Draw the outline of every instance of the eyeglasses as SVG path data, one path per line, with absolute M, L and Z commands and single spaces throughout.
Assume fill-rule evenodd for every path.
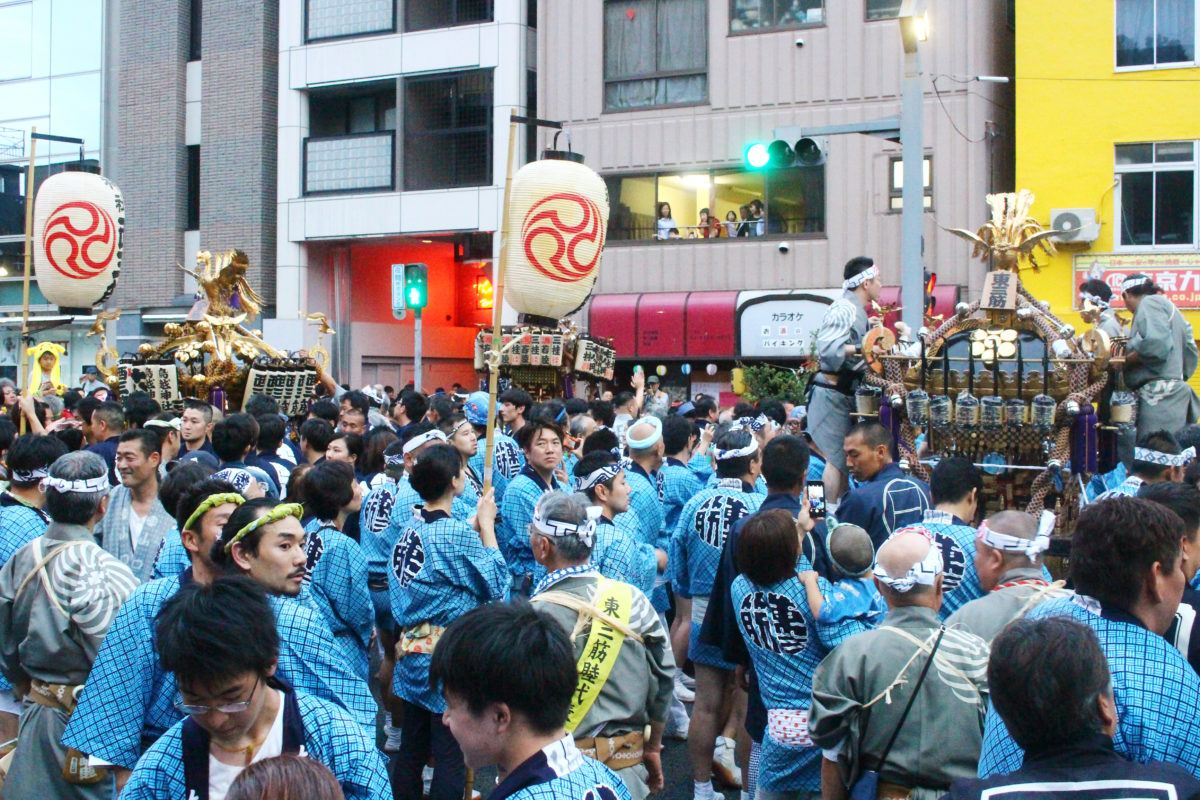
M 230 714 L 242 712 L 249 708 L 261 678 L 258 678 L 250 694 L 245 700 L 213 706 L 183 703 L 181 699 L 174 702 L 174 707 L 182 713 L 191 716 L 203 716 L 215 710 L 222 713 Z

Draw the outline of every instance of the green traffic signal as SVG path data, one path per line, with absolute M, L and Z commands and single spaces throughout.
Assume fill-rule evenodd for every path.
M 423 309 L 428 303 L 427 265 L 421 263 L 405 264 L 405 291 L 404 295 L 406 307 L 413 309 Z
M 756 169 L 760 169 L 766 166 L 769 162 L 770 158 L 767 143 L 757 142 L 750 145 L 745 152 L 745 160 L 749 167 Z

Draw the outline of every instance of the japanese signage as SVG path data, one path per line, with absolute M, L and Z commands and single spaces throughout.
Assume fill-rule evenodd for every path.
M 562 365 L 564 356 L 564 336 L 559 333 L 535 333 L 515 336 L 509 332 L 503 332 L 501 345 L 503 352 L 501 363 L 506 366 L 527 366 L 558 367 Z M 475 363 L 477 369 L 484 369 L 484 353 L 491 348 L 493 337 L 492 332 L 482 332 L 476 339 L 476 348 Z
M 613 348 L 590 339 L 580 338 L 578 342 L 575 363 L 575 371 L 581 373 L 605 380 L 612 380 L 616 353 Z
M 1177 307 L 1185 309 L 1200 309 L 1200 253 L 1172 253 L 1126 255 L 1102 254 L 1076 255 L 1074 261 L 1075 278 L 1073 288 L 1075 309 L 1082 307 L 1078 293 L 1078 286 L 1095 274 L 1113 289 L 1111 305 L 1117 308 L 1125 308 L 1121 296 L 1121 286 L 1124 278 L 1131 274 L 1142 273 L 1148 275 L 1163 291 L 1166 296 Z
M 165 411 L 182 412 L 182 400 L 178 386 L 178 373 L 173 359 L 159 363 L 143 363 L 119 362 L 117 369 L 118 381 L 123 395 L 138 391 L 148 393 Z
M 746 303 L 738 309 L 739 354 L 744 357 L 807 358 L 823 317 L 832 301 L 825 297 L 806 295 L 780 295 Z
M 308 400 L 318 380 L 315 368 L 308 366 L 280 366 L 256 365 L 249 371 L 243 403 L 243 412 L 246 403 L 253 394 L 264 394 L 278 400 L 281 413 L 291 416 L 298 416 L 307 412 Z
M 981 307 L 985 309 L 1002 310 L 1013 310 L 1016 306 L 1017 276 L 1014 272 L 1000 271 L 992 271 L 987 274 L 983 289 Z

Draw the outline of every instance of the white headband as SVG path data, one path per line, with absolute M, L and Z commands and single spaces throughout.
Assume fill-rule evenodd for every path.
M 1187 466 L 1196 457 L 1195 446 L 1187 448 L 1178 454 L 1171 454 L 1146 448 L 1136 447 L 1134 453 L 1134 460 L 1157 465 L 1171 467 Z
M 544 519 L 535 508 L 532 520 L 532 527 L 537 533 L 549 537 L 577 536 L 584 545 L 589 547 L 593 546 L 596 524 L 595 517 L 590 513 L 585 521 L 580 524 L 569 523 L 564 521 Z
M 1081 291 L 1080 294 L 1081 299 L 1090 303 L 1102 309 L 1107 309 L 1110 307 L 1108 301 L 1104 300 L 1098 296 L 1085 291 Z
M 155 427 L 168 428 L 177 431 L 181 430 L 181 422 L 179 418 L 174 418 L 170 420 L 148 420 L 143 426 L 147 428 Z
M 748 445 L 741 448 L 735 449 L 724 450 L 714 447 L 712 451 L 716 460 L 720 461 L 749 456 L 758 451 L 758 444 L 757 439 L 752 436 Z
M 844 281 L 842 285 L 843 290 L 850 291 L 872 279 L 879 277 L 879 269 L 874 265 Z
M 403 445 L 402 450 L 403 455 L 408 455 L 420 447 L 432 441 L 446 442 L 448 438 L 439 430 L 434 429 L 415 436 Z
M 402 466 L 404 461 L 403 453 L 399 454 L 389 455 L 384 455 L 384 460 L 385 466 Z
M 62 493 L 88 493 L 107 492 L 111 487 L 107 475 L 102 475 L 94 478 L 71 480 L 63 478 L 50 476 L 44 477 L 39 484 L 39 488 L 43 493 L 52 488 Z
M 36 482 L 49 476 L 48 468 L 39 468 L 31 470 L 15 470 L 12 474 L 12 481 L 18 483 L 23 483 L 27 484 Z
M 651 416 L 646 416 L 629 425 L 626 432 L 626 442 L 628 447 L 632 450 L 643 450 L 651 447 L 658 442 L 662 434 L 662 422 L 657 417 Z M 643 424 L 649 424 L 654 429 L 650 434 L 643 438 L 639 439 L 635 439 L 631 432 L 634 427 Z
M 743 429 L 758 432 L 772 423 L 772 420 L 764 414 L 760 414 L 756 417 L 741 417 L 732 424 L 729 430 L 739 430 Z
M 898 593 L 907 593 L 917 584 L 929 586 L 935 585 L 937 576 L 943 572 L 943 563 L 940 550 L 929 530 L 921 526 L 910 526 L 896 531 L 890 539 L 904 533 L 918 533 L 925 537 L 929 543 L 929 549 L 922 561 L 914 564 L 904 576 L 896 577 L 889 576 L 885 569 L 877 561 L 872 574 L 882 583 Z
M 622 470 L 622 466 L 620 462 L 616 462 L 599 468 L 580 480 L 578 490 L 582 492 L 613 479 Z
M 988 526 L 986 519 L 978 529 L 977 540 L 997 550 L 1022 553 L 1035 562 L 1049 547 L 1051 534 L 1054 528 L 1056 519 L 1054 513 L 1047 510 L 1043 510 L 1035 537 L 1031 540 L 995 531 Z
M 1123 292 L 1140 285 L 1146 284 L 1151 282 L 1150 277 L 1145 275 L 1133 275 L 1125 278 L 1122 283 L 1122 290 Z

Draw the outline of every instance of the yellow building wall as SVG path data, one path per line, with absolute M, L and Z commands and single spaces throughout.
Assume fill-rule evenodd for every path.
M 1101 227 L 1099 239 L 1091 244 L 1058 244 L 1058 255 L 1045 261 L 1039 274 L 1027 269 L 1021 276 L 1026 286 L 1039 299 L 1050 301 L 1053 312 L 1082 330 L 1086 327 L 1073 309 L 1075 286 L 1074 255 L 1114 253 L 1114 146 L 1119 143 L 1200 139 L 1200 69 L 1154 69 L 1120 72 L 1115 71 L 1115 3 L 1111 0 L 1016 0 L 1015 72 L 1016 86 L 1015 161 L 1016 187 L 1029 189 L 1037 196 L 1032 215 L 1049 228 L 1051 208 L 1095 208 Z M 1200 331 L 1200 310 L 1183 312 L 1195 331 Z M 1122 250 L 1123 255 L 1151 252 L 1147 250 Z M 1200 379 L 1193 377 L 1192 384 L 1200 390 Z

